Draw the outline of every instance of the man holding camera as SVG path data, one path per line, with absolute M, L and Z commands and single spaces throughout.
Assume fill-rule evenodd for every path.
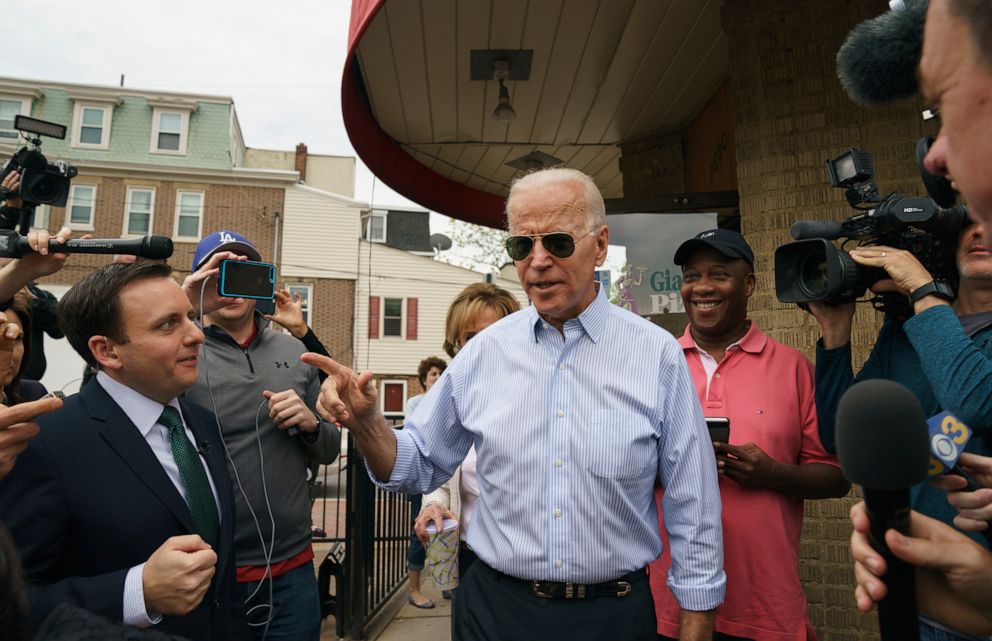
M 295 337 L 271 329 L 250 298 L 219 298 L 217 283 L 221 261 L 227 259 L 260 261 L 260 253 L 248 239 L 227 229 L 205 236 L 196 247 L 192 273 L 183 286 L 195 309 L 203 302 L 204 345 L 199 380 L 186 396 L 216 414 L 236 488 L 237 514 L 235 537 L 237 573 L 252 633 L 256 638 L 317 641 L 320 628 L 320 603 L 312 562 L 310 499 L 306 479 L 308 461 L 324 464 L 334 461 L 340 450 L 340 433 L 336 426 L 317 417 L 313 410 L 321 387 L 316 370 L 299 361 L 306 348 Z
M 983 249 L 992 247 L 992 175 L 988 171 L 992 158 L 992 5 L 985 0 L 931 0 L 926 15 L 922 53 L 918 70 L 921 92 L 927 103 L 940 110 L 941 130 L 924 163 L 931 174 L 947 176 L 967 201 L 972 219 L 981 225 L 982 240 L 972 244 Z M 992 555 L 943 522 L 913 514 L 908 537 L 889 530 L 885 538 L 896 557 L 917 566 L 917 592 L 920 609 L 938 620 L 974 634 L 992 634 L 992 590 Z M 977 268 L 975 278 L 968 278 L 962 270 L 961 285 L 953 309 L 940 300 L 919 301 L 914 305 L 929 304 L 932 309 L 917 309 L 917 315 L 903 326 L 938 401 L 945 406 L 944 391 L 957 391 L 962 398 L 987 400 L 990 375 L 986 342 L 964 325 L 966 314 L 990 311 L 992 297 Z M 885 562 L 867 541 L 868 521 L 862 503 L 851 512 L 855 530 L 851 542 L 858 585 L 856 595 L 859 609 L 867 611 L 886 594 L 885 585 L 876 577 L 885 575 Z M 973 424 L 960 415 L 969 426 L 988 436 L 992 413 L 985 409 Z M 917 331 L 933 322 L 943 334 L 928 334 L 935 345 L 916 340 Z M 906 290 L 919 283 L 888 270 L 896 287 Z M 884 264 L 891 254 L 884 248 L 877 248 L 873 260 Z M 954 367 L 943 371 L 954 380 L 939 380 L 938 366 L 949 363 Z M 949 341 L 953 354 L 938 353 Z
M 754 292 L 753 253 L 742 235 L 729 229 L 707 230 L 680 245 L 673 261 L 682 268 L 681 294 L 690 323 L 679 339 L 705 415 L 730 419 L 730 438 L 725 442 L 714 441 L 720 476 L 724 551 L 727 591 L 723 605 L 717 610 L 714 639 L 747 639 L 758 641 L 805 638 L 811 628 L 806 611 L 806 601 L 799 575 L 799 551 L 804 499 L 843 497 L 850 488 L 835 459 L 824 450 L 817 432 L 812 365 L 801 353 L 766 336 L 747 316 L 748 301 Z M 671 563 L 666 542 L 661 558 L 651 566 L 651 583 L 656 605 L 659 639 L 678 638 L 679 608 L 663 580 Z
M 949 291 L 932 285 L 934 278 L 909 251 L 882 246 L 861 247 L 851 251 L 851 257 L 862 266 L 883 268 L 890 277 L 873 285 L 874 292 L 893 291 L 911 297 L 914 315 L 903 323 L 887 317 L 866 364 L 856 378 L 852 373 L 850 340 L 855 303 L 833 305 L 817 302 L 808 305 L 821 326 L 822 339 L 818 342 L 816 360 L 817 406 L 822 440 L 829 451 L 835 449 L 834 418 L 840 397 L 853 382 L 874 378 L 884 378 L 900 382 L 912 391 L 928 416 L 947 410 L 975 431 L 966 450 L 986 455 L 990 453 L 988 440 L 992 435 L 992 254 L 983 242 L 981 226 L 971 223 L 959 235 L 955 258 L 960 280 L 956 298 Z M 913 504 L 915 509 L 950 524 L 955 513 L 941 490 L 924 483 L 913 489 Z
M 992 254 L 982 240 L 982 227 L 972 222 L 959 234 L 955 260 L 960 279 L 956 298 L 933 285 L 933 277 L 909 251 L 882 246 L 862 247 L 851 251 L 851 257 L 862 266 L 883 268 L 890 278 L 873 285 L 875 291 L 895 291 L 911 297 L 914 315 L 902 323 L 887 317 L 866 364 L 856 378 L 852 373 L 850 341 L 854 302 L 837 305 L 810 303 L 810 309 L 821 325 L 822 338 L 817 345 L 816 367 L 817 399 L 821 438 L 831 451 L 834 446 L 834 418 L 840 397 L 852 383 L 872 378 L 892 379 L 910 388 L 928 415 L 948 410 L 975 431 L 965 449 L 988 456 L 992 434 Z M 924 482 L 912 488 L 912 506 L 919 512 L 950 526 L 956 513 L 941 489 Z M 926 639 L 956 634 L 942 624 L 921 618 L 921 636 Z M 971 537 L 982 544 L 985 540 L 973 533 Z

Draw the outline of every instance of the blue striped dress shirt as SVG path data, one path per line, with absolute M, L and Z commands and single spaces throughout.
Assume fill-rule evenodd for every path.
M 653 488 L 657 477 L 666 488 L 663 507 L 674 562 L 667 582 L 684 609 L 709 610 L 722 603 L 725 582 L 722 553 L 721 505 L 713 450 L 680 345 L 668 332 L 608 302 L 603 291 L 578 317 L 565 322 L 564 335 L 543 321 L 532 306 L 498 321 L 467 343 L 397 434 L 397 460 L 388 483 L 376 482 L 389 491 L 429 492 L 450 478 L 474 442 L 477 451 L 479 494 L 467 542 L 484 562 L 502 572 L 523 579 L 595 583 L 610 580 L 643 567 L 658 557 L 661 547 Z

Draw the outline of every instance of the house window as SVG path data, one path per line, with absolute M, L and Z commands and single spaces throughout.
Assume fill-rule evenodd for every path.
M 72 146 L 77 147 L 105 149 L 109 149 L 111 107 L 107 106 L 91 105 L 76 103 L 74 111 L 73 122 Z
M 154 202 L 154 189 L 140 188 L 128 188 L 125 211 L 125 222 L 124 235 L 147 235 L 151 234 Z
M 29 101 L 24 99 L 8 97 L 0 97 L 0 139 L 18 139 L 19 133 L 14 127 L 14 120 L 17 115 L 30 115 L 30 109 Z
M 383 336 L 387 337 L 391 336 L 396 337 L 402 337 L 403 319 L 403 299 L 399 298 L 384 298 L 383 305 Z
M 366 231 L 366 237 L 370 242 L 386 243 L 386 226 L 387 212 L 383 210 L 371 210 L 368 220 Z
M 176 202 L 176 222 L 173 236 L 178 239 L 198 241 L 201 237 L 204 193 L 200 192 L 178 191 Z
M 399 418 L 403 417 L 406 400 L 407 390 L 407 383 L 403 380 L 383 380 L 381 383 L 382 414 L 388 418 Z
M 310 313 L 312 302 L 312 285 L 304 284 L 291 284 L 286 286 L 294 300 L 298 293 L 301 298 L 302 310 L 305 322 L 309 327 L 311 324 L 311 318 Z
M 186 155 L 189 112 L 185 111 L 160 110 L 156 108 L 153 113 L 153 133 L 151 149 L 151 153 L 159 153 L 181 155 Z
M 93 226 L 95 203 L 96 186 L 79 184 L 73 184 L 70 189 L 66 210 L 67 214 L 66 227 L 77 230 L 93 230 Z

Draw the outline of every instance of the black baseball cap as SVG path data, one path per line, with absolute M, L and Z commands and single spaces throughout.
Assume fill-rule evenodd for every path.
M 754 258 L 753 251 L 740 233 L 732 230 L 718 228 L 704 231 L 681 244 L 674 255 L 674 263 L 682 267 L 696 251 L 704 247 L 709 247 L 730 258 L 740 258 L 746 260 L 753 269 L 754 265 Z

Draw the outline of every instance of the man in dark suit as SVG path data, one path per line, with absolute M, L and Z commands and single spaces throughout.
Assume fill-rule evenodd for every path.
M 20 457 L 12 473 L 0 483 L 0 518 L 14 536 L 24 566 L 32 624 L 38 625 L 58 603 L 71 603 L 115 621 L 157 629 L 197 640 L 247 638 L 242 605 L 236 591 L 233 557 L 233 498 L 222 445 L 218 440 L 213 414 L 176 398 L 197 381 L 198 350 L 205 337 L 194 322 L 190 304 L 166 264 L 144 262 L 108 265 L 86 276 L 60 302 L 60 321 L 73 348 L 99 371 L 95 381 L 65 401 L 64 409 L 39 420 L 40 432 Z

